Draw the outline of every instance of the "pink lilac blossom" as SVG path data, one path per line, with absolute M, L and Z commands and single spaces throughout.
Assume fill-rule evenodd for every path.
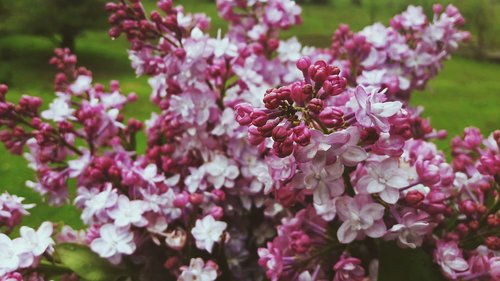
M 433 18 L 427 18 L 422 8 L 411 6 L 390 21 L 390 27 L 376 23 L 356 33 L 343 24 L 334 32 L 330 48 L 303 47 L 296 38 L 281 40 L 280 31 L 301 23 L 301 8 L 292 0 L 218 0 L 216 4 L 221 17 L 230 24 L 226 34 L 219 30 L 216 37 L 210 37 L 209 20 L 204 14 L 192 14 L 168 0 L 158 0 L 158 9 L 148 13 L 139 0 L 108 2 L 110 37 L 124 36 L 130 43 L 129 57 L 136 74 L 149 77 L 151 101 L 157 108 L 144 123 L 131 117 L 133 111 L 123 110 L 139 98 L 135 93 L 125 94 L 117 81 L 99 85 L 90 71 L 77 65 L 77 57 L 66 49 L 57 49 L 49 63 L 57 68 L 54 84 L 56 97 L 42 109 L 42 98 L 23 96 L 16 105 L 7 100 L 8 87 L 0 84 L 0 139 L 11 153 L 25 156 L 36 177 L 26 185 L 43 195 L 50 204 L 61 205 L 70 202 L 73 185 L 76 191 L 75 205 L 82 210 L 83 229 L 78 231 L 45 223 L 37 230 L 21 227 L 21 237 L 12 239 L 1 233 L 0 280 L 45 279 L 40 262 L 60 263 L 52 236 L 53 229 L 57 243 L 78 243 L 122 267 L 131 265 L 144 280 L 260 280 L 265 276 L 271 280 L 362 280 L 377 276 L 378 253 L 368 250 L 381 238 L 408 249 L 421 247 L 432 252 L 444 275 L 450 279 L 499 278 L 500 239 L 495 231 L 500 225 L 498 185 L 500 132 L 483 137 L 478 129 L 467 128 L 462 136 L 452 140 L 452 164 L 429 140 L 446 137 L 446 132 L 435 130 L 419 109 L 408 104 L 412 91 L 423 88 L 441 70 L 444 60 L 471 35 L 459 29 L 465 21 L 455 7 L 435 5 Z M 9 234 L 31 207 L 16 196 L 0 195 L 0 227 Z M 147 136 L 144 143 L 137 136 L 143 132 Z M 73 281 L 75 274 L 62 277 Z
M 348 196 L 341 197 L 336 203 L 337 213 L 342 223 L 337 233 L 337 236 L 340 242 L 345 244 L 349 243 L 366 235 L 373 238 L 381 238 L 386 232 L 386 226 L 382 219 L 384 214 L 384 208 L 382 205 L 375 203 L 367 196 L 362 195 L 358 195 L 353 198 Z

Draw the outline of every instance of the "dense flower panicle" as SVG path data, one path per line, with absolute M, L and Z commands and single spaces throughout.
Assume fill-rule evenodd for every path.
M 467 128 L 462 138 L 452 139 L 452 163 L 428 140 L 447 136 L 444 131 L 437 131 L 421 116 L 422 110 L 408 105 L 411 92 L 423 86 L 440 71 L 443 61 L 470 35 L 458 28 L 465 22 L 456 7 L 435 5 L 433 19 L 428 19 L 421 8 L 412 6 L 392 19 L 388 28 L 377 22 L 356 33 L 343 24 L 333 35 L 330 49 L 303 47 L 296 38 L 281 40 L 278 32 L 301 23 L 301 8 L 292 0 L 217 0 L 218 14 L 229 23 L 228 33 L 209 37 L 210 19 L 201 14 L 190 14 L 170 0 L 160 0 L 155 11 L 147 12 L 139 0 L 108 2 L 110 37 L 125 36 L 130 43 L 129 57 L 136 74 L 148 76 L 151 89 L 151 102 L 158 108 L 145 123 L 129 117 L 121 111 L 138 98 L 135 93 L 124 95 L 117 80 L 106 86 L 96 83 L 90 70 L 77 66 L 77 57 L 66 49 L 57 49 L 50 62 L 58 71 L 54 79 L 55 98 L 43 106 L 40 97 L 23 96 L 17 104 L 7 101 L 8 86 L 0 85 L 0 139 L 11 153 L 24 156 L 37 178 L 25 184 L 44 196 L 50 204 L 59 205 L 72 201 L 80 210 L 86 229 L 74 230 L 66 226 L 53 230 L 50 223 L 43 223 L 38 230 L 21 226 L 21 237 L 13 239 L 0 235 L 0 280 L 45 280 L 41 261 L 59 265 L 58 253 L 53 254 L 53 231 L 57 243 L 78 243 L 120 267 L 133 267 L 142 280 L 260 280 L 265 276 L 271 280 L 375 280 L 378 259 L 373 240 L 393 241 L 403 248 L 423 247 L 434 252 L 434 259 L 448 279 L 500 280 L 498 190 L 500 166 L 499 131 L 484 138 L 478 129 Z M 9 233 L 32 206 L 12 195 L 2 194 L 0 198 L 0 227 Z M 143 132 L 147 135 L 144 148 L 136 138 Z M 76 198 L 70 198 L 71 184 L 76 186 Z M 77 275 L 64 275 L 69 281 Z

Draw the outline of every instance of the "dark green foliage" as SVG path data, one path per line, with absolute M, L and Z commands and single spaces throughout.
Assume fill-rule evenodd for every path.
M 476 0 L 472 1 L 468 0 L 461 0 L 457 3 L 463 14 L 466 19 L 466 27 L 469 27 L 473 34 L 476 45 L 476 55 L 480 58 L 484 57 L 489 44 L 490 38 L 492 36 L 496 37 L 498 35 L 491 32 L 495 24 L 495 15 L 494 0 Z
M 430 255 L 420 248 L 415 250 L 407 249 L 401 249 L 392 242 L 388 242 L 379 244 L 379 252 L 380 256 L 379 263 L 379 269 L 378 280 L 383 281 L 399 281 L 403 280 L 408 281 L 445 281 L 438 269 L 437 265 L 433 263 L 431 255 Z
M 57 42 L 61 46 L 74 49 L 75 38 L 87 29 L 106 28 L 106 13 L 104 6 L 107 0 L 18 0 L 14 1 L 8 0 L 0 0 L 0 31 L 4 30 L 12 32 L 44 36 L 50 38 L 53 42 Z

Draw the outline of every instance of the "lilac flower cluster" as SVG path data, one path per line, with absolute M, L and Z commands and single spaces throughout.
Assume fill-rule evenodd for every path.
M 13 154 L 23 154 L 36 174 L 36 180 L 25 183 L 55 205 L 74 203 L 80 210 L 85 229 L 57 228 L 54 232 L 57 243 L 53 250 L 52 225 L 44 223 L 38 231 L 22 227 L 21 238 L 0 237 L 9 251 L 0 253 L 0 280 L 18 280 L 33 273 L 39 281 L 50 276 L 39 260 L 64 268 L 57 244 L 81 244 L 119 268 L 132 268 L 131 280 L 260 280 L 265 276 L 271 280 L 376 280 L 378 264 L 377 241 L 395 241 L 401 248 L 423 248 L 434 253 L 434 259 L 447 279 L 500 280 L 499 233 L 500 135 L 497 131 L 485 140 L 477 129 L 467 128 L 463 138 L 453 139 L 453 161 L 450 165 L 429 139 L 445 137 L 445 132 L 434 130 L 418 109 L 408 106 L 411 90 L 422 88 L 440 70 L 442 63 L 470 35 L 458 28 L 465 22 L 455 7 L 434 6 L 434 20 L 427 20 L 421 8 L 412 6 L 391 20 L 390 28 L 377 23 L 355 34 L 343 25 L 335 32 L 331 49 L 304 48 L 295 38 L 279 40 L 279 31 L 300 23 L 300 7 L 292 0 L 217 0 L 220 16 L 230 23 L 228 33 L 211 38 L 207 32 L 210 20 L 202 14 L 189 14 L 169 0 L 159 0 L 158 10 L 147 14 L 139 0 L 108 4 L 111 37 L 125 36 L 130 43 L 129 58 L 137 75 L 147 75 L 152 88 L 151 101 L 158 108 L 145 123 L 121 114 L 125 106 L 137 99 L 137 94 L 124 94 L 115 80 L 108 87 L 94 83 L 91 71 L 77 66 L 77 56 L 59 48 L 50 62 L 59 70 L 54 81 L 56 97 L 43 111 L 41 98 L 23 96 L 17 105 L 6 100 L 7 86 L 0 85 L 0 139 Z M 9 195 L 0 198 L 0 225 L 12 229 L 30 206 Z M 138 145 L 137 135 L 146 132 L 145 148 Z M 63 270 L 63 278 L 74 280 L 71 268 Z M 76 185 L 76 198 L 69 196 L 70 182 Z

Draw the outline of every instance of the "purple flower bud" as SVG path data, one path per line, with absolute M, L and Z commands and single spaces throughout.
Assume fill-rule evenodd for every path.
M 333 107 L 327 107 L 323 109 L 319 115 L 320 120 L 326 127 L 331 128 L 337 128 L 343 125 L 343 113 L 340 109 Z
M 275 141 L 280 142 L 282 142 L 290 135 L 291 131 L 292 130 L 288 130 L 286 126 L 281 125 L 276 127 L 272 130 L 272 137 Z
M 267 90 L 263 100 L 264 103 L 266 108 L 271 109 L 275 109 L 279 107 L 281 103 L 281 101 L 276 90 L 274 89 L 271 89 Z
M 269 120 L 264 126 L 258 127 L 258 131 L 265 137 L 271 137 L 272 135 L 272 133 L 273 129 L 282 121 L 278 118 L 277 118 L 273 120 Z
M 276 38 L 272 38 L 268 40 L 267 44 L 268 48 L 270 51 L 274 51 L 278 49 L 280 43 L 279 40 L 275 39 Z
M 291 96 L 292 100 L 299 106 L 304 106 L 306 99 L 307 101 L 308 96 L 304 93 L 302 85 L 299 83 L 297 84 L 292 85 Z
M 105 9 L 108 11 L 115 11 L 117 10 L 119 6 L 115 3 L 111 2 L 109 2 L 105 4 Z
M 435 14 L 439 14 L 443 12 L 443 6 L 440 4 L 433 4 L 433 11 Z
M 439 168 L 435 165 L 431 164 L 426 161 L 419 161 L 416 166 L 417 172 L 418 173 L 421 180 L 424 185 L 433 185 L 439 182 L 440 178 L 440 172 Z
M 427 193 L 427 200 L 431 203 L 443 203 L 447 198 L 447 196 L 443 193 L 441 192 L 436 190 L 432 190 L 428 195 Z
M 158 8 L 165 12 L 166 13 L 170 12 L 172 8 L 172 0 L 162 0 L 157 3 Z
M 459 206 L 461 211 L 465 214 L 471 216 L 469 215 L 473 215 L 476 211 L 476 205 L 473 201 L 469 200 L 464 200 L 466 201 L 461 202 Z
M 177 194 L 173 202 L 173 205 L 177 208 L 183 209 L 189 202 L 189 195 L 185 193 L 180 193 L 178 194 Z
M 309 249 L 311 245 L 311 240 L 309 236 L 307 234 L 300 230 L 296 231 L 294 231 L 290 234 L 291 246 L 290 244 L 291 249 L 300 254 L 306 253 Z
M 323 101 L 317 98 L 313 98 L 309 103 L 307 106 L 307 108 L 310 112 L 314 114 L 318 114 L 322 111 L 323 107 Z
M 236 117 L 236 121 L 242 126 L 246 126 L 253 122 L 252 121 L 251 115 L 253 112 L 253 108 L 250 104 L 246 103 L 241 103 L 236 106 L 235 109 Z
M 248 130 L 248 138 L 249 142 L 253 145 L 257 145 L 261 144 L 264 140 L 265 139 L 256 126 L 250 126 Z
M 5 96 L 8 91 L 8 86 L 4 84 L 0 84 L 0 100 L 5 97 Z
M 111 37 L 109 38 L 115 39 L 119 37 L 121 33 L 121 29 L 117 28 L 118 27 L 114 27 L 109 29 L 108 34 Z
M 288 156 L 292 154 L 294 149 L 294 141 L 289 138 L 288 138 L 284 140 L 286 141 L 280 142 L 275 142 L 273 145 L 273 150 L 276 155 L 277 156 L 283 158 Z
M 417 206 L 421 205 L 421 204 L 425 197 L 426 196 L 417 190 L 412 190 L 408 192 L 405 197 L 405 201 L 411 206 L 417 207 Z
M 219 206 L 215 206 L 211 208 L 210 213 L 214 218 L 214 219 L 219 220 L 224 216 L 224 209 Z
M 204 199 L 202 194 L 197 193 L 193 193 L 189 195 L 189 199 L 190 203 L 194 205 L 198 205 L 202 203 L 203 203 Z
M 261 127 L 265 125 L 269 119 L 269 117 L 267 113 L 262 110 L 256 110 L 250 113 L 250 118 L 252 119 L 252 123 L 254 126 Z
M 296 67 L 303 72 L 306 72 L 311 64 L 311 60 L 310 57 L 306 56 L 305 56 L 301 58 L 296 62 Z
M 445 213 L 447 209 L 445 205 L 440 203 L 436 203 L 434 204 L 429 204 L 426 206 L 426 210 L 429 214 L 434 215 L 441 214 Z
M 309 144 L 311 139 L 311 133 L 309 129 L 306 125 L 302 124 L 294 128 L 293 141 L 302 146 L 305 146 Z

